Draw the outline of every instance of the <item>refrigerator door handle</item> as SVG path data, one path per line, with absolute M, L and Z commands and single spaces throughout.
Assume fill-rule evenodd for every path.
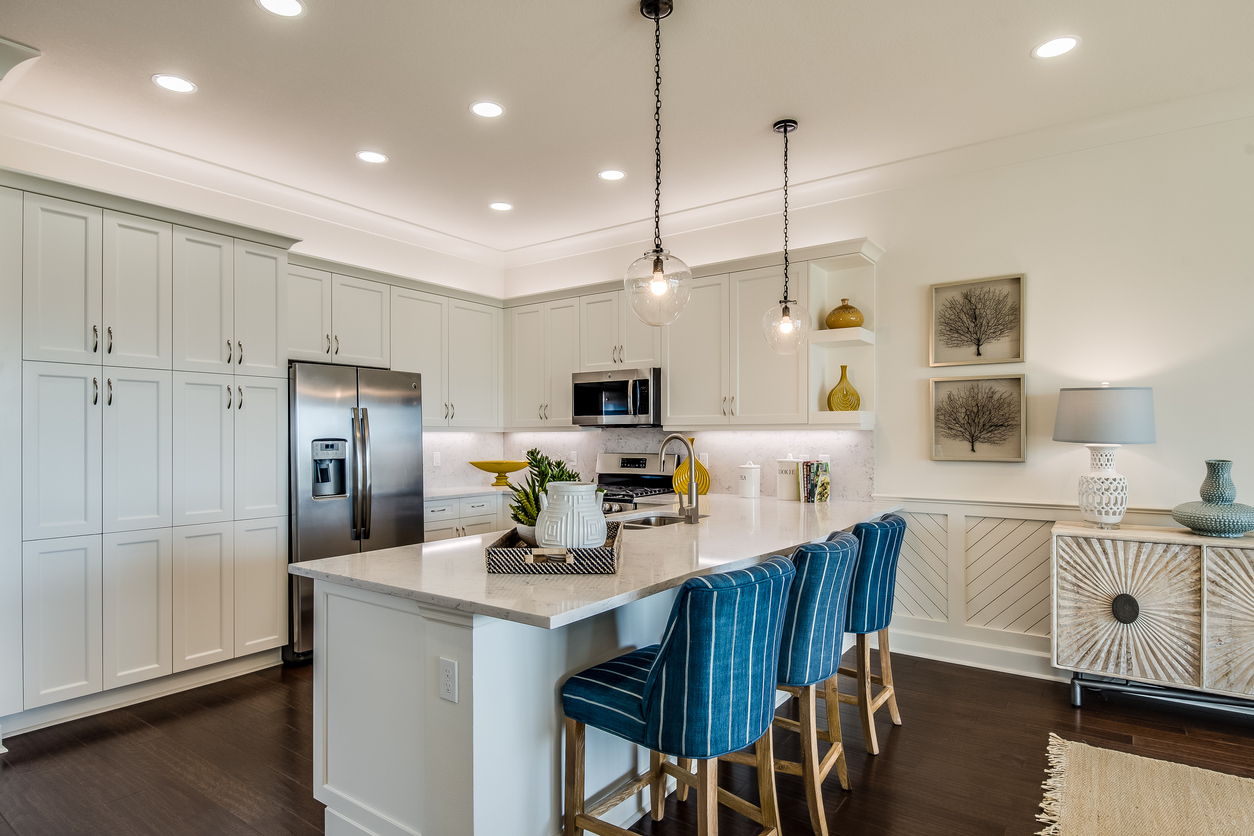
M 370 535 L 372 518 L 372 487 L 371 446 L 368 408 L 361 408 L 361 429 L 363 440 L 364 466 L 363 473 L 363 483 L 364 487 L 362 504 L 363 510 L 361 532 L 361 539 L 369 539 Z
M 360 539 L 360 530 L 362 522 L 363 500 L 362 478 L 364 469 L 363 462 L 363 443 L 360 428 L 360 411 L 356 406 L 351 409 L 352 417 L 353 442 L 352 503 L 352 523 L 351 536 L 354 541 Z

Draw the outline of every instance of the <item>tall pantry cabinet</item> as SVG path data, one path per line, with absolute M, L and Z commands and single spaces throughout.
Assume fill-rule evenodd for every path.
M 287 517 L 286 250 L 53 197 L 4 189 L 0 191 L 0 430 L 22 442 L 4 446 L 4 471 L 22 475 L 0 485 L 0 717 L 285 644 Z

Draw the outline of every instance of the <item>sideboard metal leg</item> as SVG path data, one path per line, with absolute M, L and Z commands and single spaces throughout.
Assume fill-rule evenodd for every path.
M 1074 672 L 1071 681 L 1071 704 L 1076 708 L 1082 707 L 1081 685 L 1080 674 Z

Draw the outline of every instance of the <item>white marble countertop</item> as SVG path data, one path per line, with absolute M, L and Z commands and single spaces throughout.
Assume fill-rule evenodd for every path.
M 893 503 L 841 501 L 813 504 L 712 494 L 702 498 L 702 511 L 710 515 L 695 526 L 680 524 L 645 530 L 625 530 L 619 572 L 613 575 L 488 575 L 485 566 L 485 548 L 500 536 L 498 532 L 289 565 L 290 573 L 462 611 L 551 629 L 567 625 L 679 585 L 690 577 L 740 568 L 815 539 L 903 507 Z M 611 516 L 622 520 L 658 513 L 655 509 Z
M 509 489 L 504 487 L 494 487 L 490 485 L 478 485 L 476 486 L 459 486 L 432 488 L 424 488 L 424 501 L 449 498 L 483 496 L 498 493 L 507 493 Z

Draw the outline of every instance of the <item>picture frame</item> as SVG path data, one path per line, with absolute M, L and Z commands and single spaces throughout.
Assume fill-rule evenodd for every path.
M 968 461 L 1022 463 L 1026 461 L 1026 382 L 1023 374 L 931 378 L 929 383 L 931 398 L 931 420 L 930 443 L 932 461 Z
M 1024 362 L 1024 302 L 1025 274 L 1010 274 L 977 279 L 935 284 L 930 287 L 930 322 L 929 367 Z

